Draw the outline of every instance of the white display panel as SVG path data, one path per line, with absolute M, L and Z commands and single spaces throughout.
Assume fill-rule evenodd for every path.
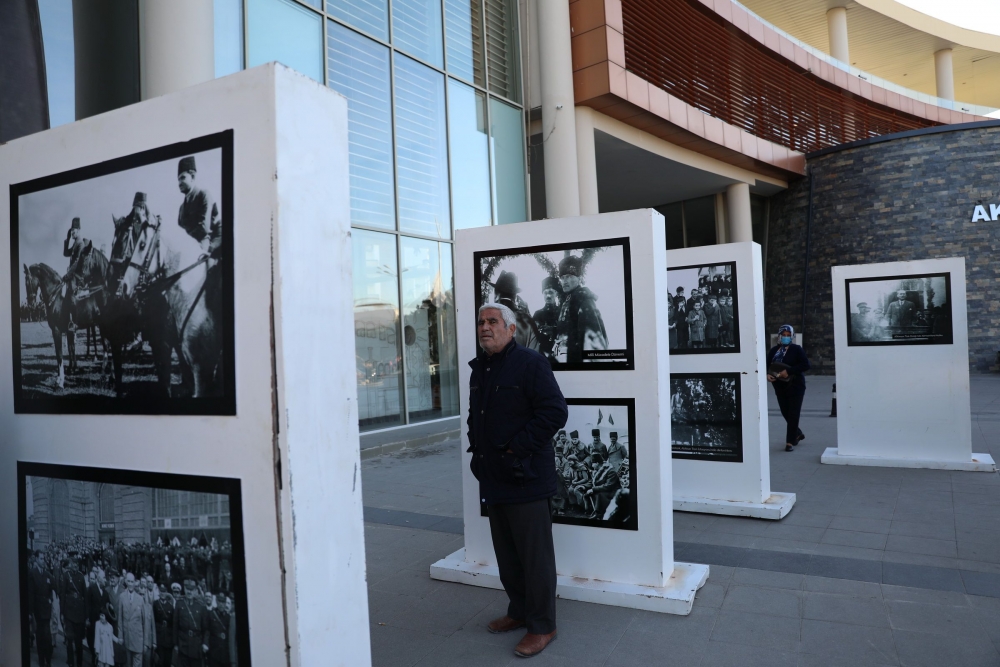
M 566 399 L 635 399 L 635 432 L 627 434 L 636 452 L 637 526 L 634 531 L 592 526 L 555 524 L 553 528 L 558 575 L 663 588 L 674 570 L 671 505 L 671 462 L 663 443 L 669 439 L 669 359 L 666 353 L 666 311 L 661 298 L 666 288 L 666 256 L 663 218 L 649 209 L 576 218 L 552 220 L 458 231 L 456 235 L 456 284 L 459 354 L 463 362 L 474 358 L 478 348 L 475 334 L 476 300 L 475 254 L 494 255 L 523 247 L 528 255 L 534 248 L 623 238 L 628 240 L 632 294 L 631 303 L 598 303 L 603 312 L 617 309 L 634 324 L 635 369 L 556 370 L 555 376 Z M 487 517 L 481 516 L 479 487 L 469 468 L 470 454 L 463 452 L 463 498 L 465 521 L 465 561 L 493 567 L 496 563 Z M 463 418 L 468 412 L 469 372 L 465 371 L 460 378 L 460 397 Z M 462 451 L 469 446 L 463 427 Z M 528 303 L 531 312 L 542 306 Z
M 676 509 L 759 516 L 747 508 L 706 507 L 705 503 L 743 503 L 762 505 L 771 499 L 767 416 L 766 341 L 764 326 L 762 264 L 760 246 L 752 241 L 673 250 L 668 251 L 668 290 L 676 301 L 678 287 L 684 287 L 684 295 L 690 297 L 691 287 L 699 285 L 718 302 L 727 295 L 735 301 L 732 339 L 713 347 L 679 350 L 675 334 L 670 362 L 675 388 L 689 392 L 702 390 L 700 386 L 689 390 L 684 384 L 704 378 L 704 391 L 719 391 L 721 382 L 731 383 L 735 378 L 739 412 L 738 428 L 694 426 L 685 429 L 683 421 L 691 418 L 685 414 L 684 396 L 671 397 L 677 432 L 673 441 L 673 489 Z M 790 495 L 794 503 L 794 494 L 780 494 L 785 503 Z M 677 327 L 682 326 L 681 318 L 675 317 Z M 723 276 L 724 280 L 714 279 L 715 274 Z
M 10 239 L 10 185 L 232 130 L 233 142 L 233 235 L 235 318 L 235 416 L 15 414 L 11 348 L 0 353 L 0 418 L 5 436 L 0 458 L 0 664 L 22 665 L 22 622 L 18 567 L 18 462 L 221 478 L 240 482 L 246 576 L 245 609 L 249 618 L 249 655 L 240 654 L 240 665 L 312 664 L 366 665 L 370 659 L 354 362 L 346 101 L 333 91 L 282 66 L 271 64 L 0 145 L 0 233 Z M 178 226 L 178 208 L 160 207 L 164 228 Z M 0 329 L 10 331 L 11 303 L 0 303 Z M 6 253 L 0 253 L 0 275 L 20 274 Z M 111 219 L 94 216 L 83 225 L 112 225 Z M 175 171 L 165 185 L 177 188 Z M 338 604 L 330 605 L 330 591 L 335 591 Z
M 906 461 L 923 462 L 930 468 L 950 464 L 970 464 L 984 455 L 972 454 L 965 264 L 964 257 L 832 267 L 832 286 L 838 403 L 838 449 L 827 454 L 840 461 L 823 461 L 848 463 L 857 458 L 860 465 L 879 465 L 878 459 L 896 462 L 882 465 L 907 465 Z M 865 463 L 859 459 L 877 460 Z

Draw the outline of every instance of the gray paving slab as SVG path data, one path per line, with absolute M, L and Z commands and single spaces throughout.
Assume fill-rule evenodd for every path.
M 811 378 L 802 425 L 808 439 L 791 454 L 782 452 L 780 416 L 769 414 L 772 488 L 799 496 L 793 512 L 779 523 L 675 512 L 675 559 L 711 564 L 711 577 L 696 597 L 693 614 L 681 617 L 561 600 L 557 603 L 560 637 L 533 665 L 708 665 L 796 665 L 800 667 L 1000 664 L 1000 475 L 924 470 L 870 469 L 820 465 L 819 455 L 836 441 L 836 420 L 828 418 L 830 379 Z M 511 650 L 522 634 L 491 635 L 484 624 L 507 610 L 503 592 L 436 581 L 427 575 L 430 564 L 462 546 L 461 450 L 454 440 L 363 461 L 362 485 L 366 508 L 366 536 L 373 665 L 519 665 Z M 979 442 L 1000 454 L 1000 378 L 973 379 L 974 424 Z

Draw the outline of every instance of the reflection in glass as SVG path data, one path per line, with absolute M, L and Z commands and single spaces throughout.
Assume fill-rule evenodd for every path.
M 491 204 L 486 106 L 486 95 L 458 81 L 449 79 L 449 138 L 452 180 L 453 213 L 455 228 L 459 229 L 489 225 L 491 220 Z
M 248 0 L 247 18 L 248 22 L 249 68 L 275 60 L 320 82 L 324 82 L 323 63 L 323 39 L 321 16 L 291 0 Z
M 483 32 L 480 0 L 445 0 L 445 15 L 447 66 L 449 73 L 481 86 L 486 85 L 483 67 Z
M 524 142 L 522 113 L 519 109 L 495 99 L 490 99 L 492 149 L 493 153 L 496 200 L 496 224 L 522 222 L 526 220 L 525 201 L 526 197 L 524 171 Z
M 444 76 L 398 53 L 395 58 L 395 99 L 399 226 L 401 230 L 428 236 L 447 238 L 451 237 L 446 134 Z
M 394 46 L 434 66 L 443 67 L 441 0 L 392 0 L 392 34 Z
M 393 229 L 395 225 L 394 179 L 393 172 L 391 96 L 389 48 L 332 21 L 328 21 L 328 36 L 329 85 L 348 98 L 350 183 L 351 193 L 351 221 L 355 224 Z
M 355 229 L 352 231 L 353 245 L 354 299 L 356 367 L 360 431 L 364 431 L 402 424 L 402 369 L 400 349 L 396 241 L 392 235 Z
M 242 11 L 243 7 L 242 0 L 214 0 L 213 12 L 214 19 L 215 76 L 218 78 L 243 70 L 243 38 L 244 32 Z
M 521 102 L 521 84 L 517 32 L 517 0 L 485 0 L 485 16 L 487 43 L 487 62 L 489 87 L 490 91 L 516 102 Z
M 403 309 L 403 334 L 408 410 L 410 423 L 451 416 L 458 413 L 457 347 L 455 339 L 455 321 L 453 275 L 450 244 L 411 238 L 401 237 Z
M 326 9 L 329 14 L 343 21 L 348 24 L 383 40 L 388 40 L 388 0 L 327 0 Z
M 56 0 L 38 0 L 38 7 L 43 46 L 48 99 L 50 127 L 54 127 L 76 121 L 75 78 L 75 61 L 72 2 Z

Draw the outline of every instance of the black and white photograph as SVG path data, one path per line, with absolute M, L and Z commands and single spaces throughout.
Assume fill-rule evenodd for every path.
M 695 266 L 669 267 L 668 272 L 668 296 L 669 346 L 670 354 L 711 354 L 740 352 L 738 301 L 735 261 Z
M 614 239 L 492 251 L 478 252 L 474 255 L 477 305 L 493 302 L 508 306 L 515 313 L 517 326 L 515 336 L 517 343 L 538 351 L 548 358 L 554 370 L 630 370 L 634 368 L 631 269 L 629 239 Z
M 567 399 L 569 414 L 567 424 L 554 437 L 558 491 L 551 502 L 553 522 L 630 530 L 638 530 L 636 506 L 634 419 L 634 399 Z
M 846 280 L 848 346 L 953 344 L 953 336 L 950 285 L 950 273 L 853 279 Z
M 12 331 L 15 404 L 16 413 L 190 414 L 235 415 L 233 268 L 233 132 L 227 131 L 20 183 L 11 185 Z
M 671 374 L 671 434 L 673 458 L 678 459 L 729 462 L 743 462 L 743 448 L 740 373 L 700 373 L 696 374 Z
M 231 667 L 250 666 L 240 480 L 18 462 L 19 506 L 20 588 L 23 667 L 48 667 L 55 665 L 116 667 L 187 665 Z

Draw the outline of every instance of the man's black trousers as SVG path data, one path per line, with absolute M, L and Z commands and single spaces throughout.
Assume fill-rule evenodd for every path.
M 799 428 L 800 416 L 805 390 L 790 386 L 779 387 L 775 381 L 775 392 L 781 413 L 786 422 L 786 436 L 785 443 L 795 445 L 798 441 L 798 436 L 801 432 Z
M 488 511 L 494 548 L 497 558 L 501 582 L 509 598 L 508 616 L 517 620 L 524 620 L 529 634 L 548 634 L 556 630 L 555 616 L 556 572 L 549 498 L 528 503 L 489 505 Z

